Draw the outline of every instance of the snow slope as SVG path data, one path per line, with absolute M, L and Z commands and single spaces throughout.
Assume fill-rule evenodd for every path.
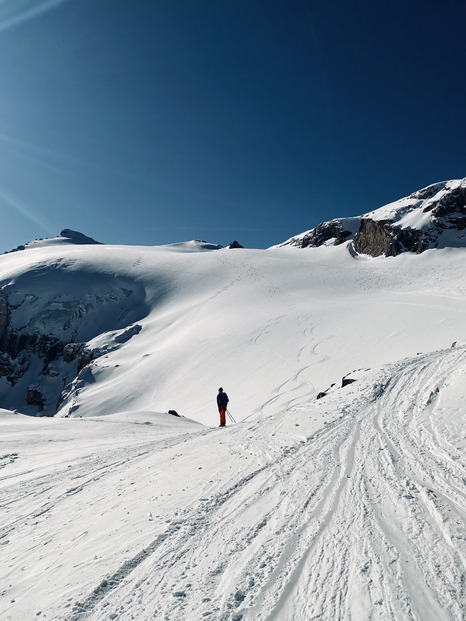
M 0 619 L 13 620 L 44 618 L 65 621 L 115 619 L 318 620 L 460 621 L 465 610 L 466 490 L 464 407 L 466 394 L 465 287 L 466 250 L 461 247 L 375 259 L 356 255 L 348 244 L 304 251 L 293 247 L 258 250 L 210 249 L 200 242 L 158 248 L 46 245 L 0 257 L 0 283 L 18 306 L 17 327 L 45 325 L 63 339 L 75 329 L 106 353 L 84 368 L 56 418 L 37 418 L 1 411 L 0 492 Z M 239 423 L 219 430 L 214 397 L 220 384 L 230 394 L 230 410 Z M 51 309 L 75 308 L 84 295 L 86 313 L 43 322 Z M 2 405 L 20 399 L 20 393 L 8 388 L 2 379 Z M 173 408 L 188 419 L 161 414 Z M 33 367 L 26 373 L 23 387 L 32 379 Z M 355 381 L 340 389 L 342 376 Z M 67 370 L 56 362 L 57 374 Z M 329 393 L 316 401 L 318 391 Z
M 356 374 L 357 381 L 320 399 L 272 416 L 213 431 L 179 419 L 149 413 L 132 416 L 63 420 L 6 415 L 1 419 L 2 437 L 8 442 L 9 454 L 2 457 L 1 499 L 5 510 L 2 521 L 2 586 L 0 609 L 3 619 L 45 618 L 74 620 L 128 619 L 358 619 L 440 621 L 461 618 L 464 611 L 465 517 L 465 450 L 464 417 L 466 349 L 465 345 L 408 359 L 383 368 Z
M 218 250 L 192 253 L 192 247 L 158 247 L 66 246 L 32 249 L 0 257 L 0 283 L 16 305 L 16 326 L 32 326 L 63 339 L 85 340 L 91 346 L 110 350 L 85 369 L 59 411 L 60 416 L 104 415 L 129 410 L 176 411 L 205 424 L 217 424 L 215 397 L 220 384 L 230 394 L 232 411 L 237 421 L 256 414 L 271 414 L 306 401 L 355 368 L 375 366 L 421 352 L 447 347 L 463 336 L 465 310 L 465 249 L 429 251 L 420 256 L 406 254 L 395 258 L 372 259 L 351 254 L 347 244 L 336 247 L 311 249 L 308 253 L 292 247 L 269 250 Z M 46 406 L 52 415 L 64 380 L 72 381 L 76 374 L 76 363 L 50 365 L 55 376 L 41 376 L 42 361 L 32 362 L 27 375 L 11 389 L 4 377 L 0 382 L 0 405 L 28 413 L 24 398 L 28 384 L 42 382 L 51 395 Z M 122 334 L 136 322 L 139 327 L 123 338 Z M 114 352 L 115 340 L 125 340 Z

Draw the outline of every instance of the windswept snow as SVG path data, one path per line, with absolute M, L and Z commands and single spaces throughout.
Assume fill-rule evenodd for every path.
M 93 298 L 80 329 L 92 348 L 119 343 L 83 369 L 57 418 L 35 418 L 0 410 L 1 449 L 0 454 L 0 618 L 11 621 L 39 618 L 60 621 L 152 619 L 238 621 L 335 621 L 461 621 L 465 611 L 466 485 L 464 406 L 466 395 L 465 287 L 466 250 L 458 248 L 374 259 L 353 254 L 348 244 L 303 252 L 295 248 L 206 251 L 196 242 L 159 248 L 53 245 L 2 256 L 0 279 L 17 306 L 16 327 L 33 324 L 46 332 L 73 330 L 48 315 L 66 302 Z M 231 397 L 230 410 L 239 423 L 220 430 L 214 397 L 221 384 Z M 182 417 L 163 414 L 176 409 Z M 108 301 L 101 291 L 114 291 Z

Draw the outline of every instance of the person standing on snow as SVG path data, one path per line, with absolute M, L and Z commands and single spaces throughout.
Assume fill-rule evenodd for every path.
M 226 414 L 227 406 L 229 399 L 227 395 L 223 390 L 223 388 L 219 388 L 217 399 L 218 408 L 220 416 L 220 427 L 226 426 Z

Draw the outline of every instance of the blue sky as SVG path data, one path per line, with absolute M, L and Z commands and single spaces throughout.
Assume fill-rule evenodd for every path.
M 249 247 L 265 248 L 332 218 L 361 214 L 437 181 L 466 176 L 466 49 L 464 43 L 465 6 L 460 2 L 397 1 L 388 3 L 296 0 L 134 0 L 3 0 L 0 6 L 0 252 L 37 237 L 53 236 L 64 228 L 73 228 L 106 243 L 155 245 L 197 238 L 225 245 L 234 239 Z

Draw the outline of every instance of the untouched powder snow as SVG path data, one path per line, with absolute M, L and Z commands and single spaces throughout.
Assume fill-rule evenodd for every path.
M 373 259 L 353 254 L 347 244 L 304 252 L 294 248 L 259 250 L 210 249 L 196 242 L 159 248 L 55 245 L 34 248 L 0 257 L 0 284 L 14 300 L 19 329 L 30 324 L 65 337 L 76 328 L 96 347 L 119 343 L 84 368 L 55 418 L 38 418 L 0 410 L 0 556 L 0 618 L 10 621 L 44 618 L 55 621 L 128 620 L 319 621 L 461 621 L 465 611 L 466 509 L 466 474 L 464 416 L 466 393 L 466 250 L 459 248 Z M 230 394 L 230 410 L 238 423 L 219 430 L 215 399 L 220 384 Z M 78 319 L 42 321 L 50 309 L 72 308 L 85 296 L 87 311 Z M 4 399 L 19 399 L 21 384 L 9 389 L 4 377 L 0 386 Z M 57 361 L 52 370 L 62 374 L 66 368 Z M 32 380 L 33 364 L 23 379 Z M 163 413 L 175 409 L 182 417 Z

